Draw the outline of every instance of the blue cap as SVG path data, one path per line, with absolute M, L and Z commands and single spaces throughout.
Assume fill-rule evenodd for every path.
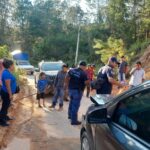
M 87 66 L 87 63 L 84 61 L 80 61 L 79 64 L 79 66 Z
M 109 60 L 109 61 L 114 62 L 117 64 L 119 63 L 119 62 L 116 57 L 111 57 Z

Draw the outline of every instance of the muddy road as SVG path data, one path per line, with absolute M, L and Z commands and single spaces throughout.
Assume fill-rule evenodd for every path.
M 51 104 L 52 97 L 47 97 L 46 102 L 47 108 L 43 108 L 38 108 L 38 107 L 35 95 L 20 101 L 18 107 L 15 109 L 17 109 L 13 115 L 16 117 L 16 120 L 12 122 L 8 132 L 3 140 L 3 145 L 8 147 L 2 149 L 7 150 L 80 150 L 80 126 L 71 126 L 69 121 L 67 117 L 68 102 L 65 102 L 64 109 L 62 112 L 58 112 L 57 110 L 51 111 L 47 107 Z M 29 76 L 31 77 L 28 77 L 28 83 L 29 85 L 25 87 L 23 91 L 19 96 L 21 98 L 24 94 L 24 96 L 32 94 L 35 92 L 35 87 L 33 77 Z M 87 107 L 91 104 L 90 100 L 85 97 L 83 97 L 82 103 L 80 108 L 79 115 L 80 121 L 82 116 L 86 111 Z

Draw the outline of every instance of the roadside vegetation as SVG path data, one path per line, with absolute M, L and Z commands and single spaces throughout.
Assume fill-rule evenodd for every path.
M 122 0 L 111 0 L 107 1 L 101 0 L 97 1 L 85 0 L 85 4 L 79 5 L 79 2 L 74 0 L 70 2 L 65 0 L 62 1 L 58 0 L 37 0 L 34 2 L 30 0 L 16 0 L 12 2 L 11 0 L 6 1 L 0 0 L 0 45 L 7 45 L 9 50 L 20 49 L 29 53 L 33 64 L 37 64 L 38 61 L 45 60 L 62 60 L 72 65 L 74 62 L 76 47 L 77 37 L 79 26 L 81 27 L 80 32 L 79 59 L 84 59 L 91 63 L 99 64 L 103 62 L 105 63 L 110 54 L 112 55 L 117 53 L 120 55 L 127 55 L 131 63 L 144 53 L 144 49 L 150 44 L 150 0 L 130 0 L 126 1 Z

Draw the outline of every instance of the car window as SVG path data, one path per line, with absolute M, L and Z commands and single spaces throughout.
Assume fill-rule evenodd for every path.
M 62 66 L 62 63 L 43 63 L 41 67 L 42 70 L 45 71 L 57 71 L 61 70 Z
M 20 65 L 29 65 L 31 64 L 27 61 L 22 61 L 21 63 L 21 61 L 17 63 Z
M 149 89 L 131 96 L 119 102 L 117 107 L 113 116 L 113 121 L 118 124 L 125 128 L 142 139 L 149 143 L 150 143 L 150 89 Z

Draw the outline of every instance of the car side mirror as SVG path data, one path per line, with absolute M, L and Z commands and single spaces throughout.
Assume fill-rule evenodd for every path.
M 107 113 L 107 109 L 105 108 L 98 108 L 100 109 L 96 108 L 98 109 L 92 111 L 91 113 L 90 111 L 87 117 L 87 119 L 88 123 L 92 124 L 107 123 L 108 122 Z
M 40 72 L 40 69 L 39 68 L 35 68 L 35 72 Z

